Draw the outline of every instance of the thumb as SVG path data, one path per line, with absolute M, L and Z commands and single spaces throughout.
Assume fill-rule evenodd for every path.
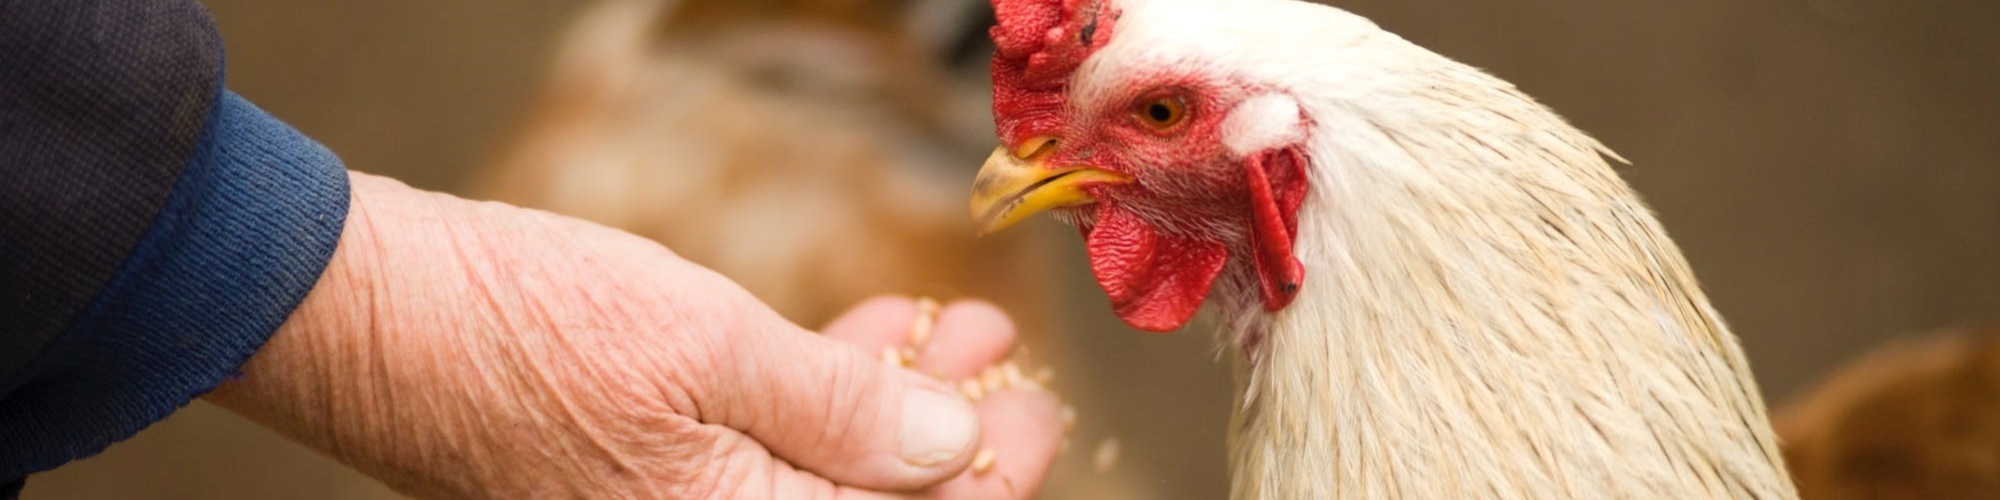
M 724 343 L 713 378 L 698 402 L 702 422 L 730 427 L 748 434 L 781 459 L 840 484 L 876 490 L 906 491 L 924 488 L 955 476 L 970 464 L 972 447 L 979 442 L 980 427 L 975 409 L 961 394 L 947 384 L 909 370 L 894 367 L 861 350 L 802 329 L 769 313 L 765 326 L 738 329 Z M 857 323 L 883 328 L 909 328 L 909 322 L 867 321 Z

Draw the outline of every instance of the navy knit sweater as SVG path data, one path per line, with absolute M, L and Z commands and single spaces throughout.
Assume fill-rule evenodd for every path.
M 300 303 L 330 260 L 341 231 L 349 200 L 346 173 L 334 154 L 225 89 L 222 42 L 205 10 L 191 0 L 0 0 L 0 499 L 17 495 L 25 476 L 97 453 L 168 415 L 234 374 Z

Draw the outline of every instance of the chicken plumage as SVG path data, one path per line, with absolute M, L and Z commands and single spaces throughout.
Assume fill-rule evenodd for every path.
M 994 112 L 1002 145 L 974 181 L 973 214 L 994 230 L 1046 209 L 1080 226 L 1094 272 L 1120 318 L 1143 331 L 1181 328 L 1205 301 L 1218 312 L 1239 361 L 1241 403 L 1232 420 L 1230 465 L 1235 498 L 1789 498 L 1795 496 L 1745 357 L 1663 228 L 1606 161 L 1616 155 L 1504 81 L 1414 45 L 1344 10 L 1287 0 L 997 0 Z

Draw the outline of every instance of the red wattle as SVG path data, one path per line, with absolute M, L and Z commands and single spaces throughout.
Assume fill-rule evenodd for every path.
M 1297 231 L 1297 211 L 1303 200 L 1307 186 L 1303 156 L 1293 149 L 1288 148 L 1259 154 L 1249 159 L 1246 171 L 1251 200 L 1254 261 L 1266 310 L 1275 312 L 1286 307 L 1295 299 L 1304 277 L 1304 268 L 1293 252 Z
M 1100 204 L 1094 224 L 1088 232 L 1086 245 L 1093 274 L 1110 299 L 1116 315 L 1135 329 L 1154 332 L 1169 332 L 1186 324 L 1197 312 L 1227 260 L 1228 252 L 1221 243 L 1162 234 L 1130 212 L 1108 204 Z

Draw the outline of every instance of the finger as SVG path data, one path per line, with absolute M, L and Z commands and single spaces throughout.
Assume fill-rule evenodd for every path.
M 979 408 L 984 428 L 981 449 L 992 452 L 994 463 L 985 471 L 969 470 L 926 493 L 931 498 L 1034 498 L 1060 450 L 1065 431 L 1061 422 L 1059 401 L 1051 394 L 1032 391 L 1004 390 L 989 396 L 981 401 Z
M 935 374 L 947 380 L 959 380 L 976 375 L 983 369 L 1004 359 L 1012 349 L 1017 335 L 1014 325 L 1004 312 L 989 303 L 974 301 L 962 301 L 951 304 L 940 313 L 930 341 L 919 354 L 916 367 L 921 372 Z
M 644 494 L 680 498 L 715 498 L 825 499 L 836 500 L 887 500 L 906 499 L 906 495 L 878 492 L 837 484 L 823 477 L 795 467 L 773 456 L 769 450 L 755 440 L 730 428 L 712 427 L 709 452 L 704 456 L 711 457 L 700 464 L 699 473 L 670 479 Z
M 823 335 L 860 348 L 865 353 L 880 353 L 884 348 L 898 347 L 906 343 L 917 313 L 916 302 L 908 297 L 894 296 L 883 296 L 867 300 L 844 313 L 821 330 Z
M 700 420 L 743 431 L 783 459 L 836 482 L 875 490 L 906 491 L 927 487 L 955 475 L 967 465 L 979 432 L 977 414 L 968 401 L 949 385 L 912 371 L 887 365 L 876 357 L 832 339 L 802 330 L 769 313 L 765 319 L 743 321 L 758 323 L 731 329 L 739 333 L 724 341 L 707 379 L 694 396 Z
M 1054 416 L 1059 404 L 1051 395 L 1021 391 L 1003 391 L 982 403 L 979 410 L 991 431 L 981 448 L 995 452 L 995 461 L 991 468 L 977 472 L 969 470 L 945 483 L 912 496 L 863 490 L 839 485 L 812 473 L 794 468 L 774 458 L 757 443 L 738 434 L 735 441 L 726 444 L 736 449 L 715 456 L 734 457 L 751 456 L 750 460 L 714 461 L 722 470 L 708 475 L 730 482 L 728 498 L 834 498 L 842 500 L 883 500 L 909 498 L 940 499 L 977 498 L 1034 498 L 1059 452 L 1063 431 Z

